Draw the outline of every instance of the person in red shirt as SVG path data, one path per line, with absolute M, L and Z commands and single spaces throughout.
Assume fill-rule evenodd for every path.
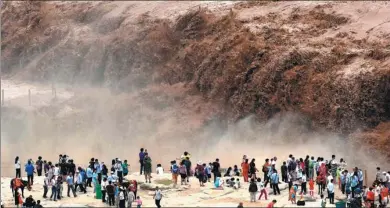
M 309 184 L 309 192 L 310 196 L 314 196 L 314 180 L 312 179 L 310 179 Z
M 268 204 L 267 207 L 268 208 L 273 208 L 275 203 L 278 201 L 274 200 Z
M 244 182 L 249 182 L 248 178 L 249 168 L 248 159 L 244 159 L 246 160 L 241 164 L 243 177 L 244 177 Z

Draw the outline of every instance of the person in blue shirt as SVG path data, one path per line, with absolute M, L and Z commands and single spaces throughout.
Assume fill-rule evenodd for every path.
M 76 173 L 76 179 L 77 177 L 75 189 L 77 190 L 77 187 L 80 187 L 81 192 L 87 193 L 86 192 L 86 190 L 83 186 L 83 178 L 82 174 L 78 171 Z
M 273 172 L 270 177 L 271 183 L 273 190 L 274 195 L 275 195 L 279 194 L 280 196 L 280 191 L 278 186 L 279 182 L 279 176 L 276 170 L 274 168 Z
M 77 196 L 76 193 L 74 185 L 74 179 L 72 173 L 69 173 L 66 179 L 67 185 L 68 186 L 67 191 L 67 196 L 70 197 L 70 190 L 72 190 L 74 198 L 75 197 Z
M 34 166 L 31 162 L 30 160 L 29 160 L 25 168 L 25 170 L 27 174 L 28 179 L 28 183 L 29 185 L 33 185 L 33 178 L 35 170 Z
M 98 175 L 95 169 L 93 172 L 92 181 L 93 185 L 94 183 L 94 194 L 96 191 L 96 187 L 98 183 Z
M 140 174 L 141 176 L 144 168 L 144 161 L 145 155 L 144 148 L 141 148 L 140 151 L 139 155 L 140 169 Z
M 86 186 L 92 187 L 92 186 L 91 182 L 92 184 L 93 171 L 91 167 L 88 167 L 86 171 L 86 173 L 87 181 Z

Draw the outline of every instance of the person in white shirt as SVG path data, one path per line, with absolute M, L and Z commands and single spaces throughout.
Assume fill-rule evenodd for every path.
M 128 194 L 128 208 L 131 208 L 132 206 L 132 204 L 135 200 L 135 195 L 133 191 L 129 191 Z
M 53 173 L 55 177 L 56 180 L 59 175 L 59 166 L 57 163 L 54 168 L 54 169 Z
M 21 166 L 20 161 L 18 155 L 15 159 L 15 164 L 16 178 L 21 178 Z
M 155 199 L 155 203 L 157 207 L 157 208 L 161 208 L 161 205 L 160 205 L 162 197 L 162 193 L 158 186 L 157 185 L 155 193 L 153 198 Z
M 157 166 L 156 171 L 157 175 L 162 176 L 164 173 L 164 171 L 161 165 L 162 164 L 157 164 Z
M 333 179 L 331 179 L 327 186 L 328 195 L 329 201 L 330 199 L 330 204 L 334 204 L 334 188 Z
M 48 189 L 50 185 L 50 181 L 47 172 L 45 175 L 44 182 L 44 186 L 43 184 L 44 190 L 43 198 L 47 198 Z
M 118 159 L 117 162 L 114 167 L 116 172 L 116 174 L 118 177 L 119 183 L 122 183 L 123 179 L 123 169 L 121 159 Z
M 125 204 L 126 200 L 125 193 L 123 188 L 121 187 L 119 187 L 119 191 L 118 195 L 119 201 L 119 208 L 125 208 L 126 206 L 126 202 Z
M 327 183 L 331 183 L 329 182 L 334 180 L 332 179 L 334 179 L 332 175 L 330 174 L 327 178 Z
M 306 183 L 307 185 L 307 180 L 305 172 L 303 172 L 301 179 L 301 196 L 302 194 L 306 195 L 307 191 L 307 187 Z
M 106 187 L 108 184 L 107 178 L 104 178 L 101 183 L 102 198 L 102 202 L 105 203 L 106 201 Z
M 276 168 L 277 157 L 274 157 L 272 161 L 271 159 L 271 165 L 275 165 Z

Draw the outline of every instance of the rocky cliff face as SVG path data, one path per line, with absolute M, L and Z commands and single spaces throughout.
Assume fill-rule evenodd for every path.
M 63 3 L 31 2 L 2 2 L 2 49 L 1 64 L 3 75 L 13 78 L 41 82 L 54 82 L 74 85 L 103 86 L 118 92 L 142 91 L 162 95 L 179 104 L 181 110 L 191 109 L 187 116 L 201 115 L 198 120 L 203 121 L 216 117 L 234 121 L 253 115 L 260 121 L 268 120 L 276 115 L 291 112 L 302 114 L 306 117 L 310 129 L 322 128 L 349 136 L 379 148 L 389 148 L 390 139 L 389 132 L 390 106 L 390 22 L 386 21 L 390 16 L 390 6 L 384 2 L 363 3 L 273 2 L 233 2 L 208 3 L 202 2 L 82 2 Z M 210 110 L 210 105 L 217 107 Z

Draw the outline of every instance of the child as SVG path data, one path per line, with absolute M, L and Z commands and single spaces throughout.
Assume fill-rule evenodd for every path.
M 237 165 L 234 165 L 234 167 L 233 171 L 235 176 L 240 176 L 240 171 L 238 169 Z
M 313 197 L 314 195 L 314 180 L 311 178 L 309 182 L 309 195 Z
M 210 163 L 206 166 L 205 171 L 207 175 L 208 182 L 210 182 L 211 178 L 211 163 Z
M 297 185 L 295 183 L 295 186 L 294 184 L 290 190 L 290 201 L 293 203 L 291 204 L 296 204 L 296 193 L 298 189 Z
M 235 183 L 235 179 L 233 176 L 230 180 L 230 184 L 229 185 L 230 187 L 234 187 Z
M 140 196 L 137 196 L 137 201 L 136 199 L 137 207 L 137 208 L 141 208 L 142 204 L 142 199 L 141 201 Z
M 186 178 L 188 173 L 187 174 L 187 170 L 186 166 L 185 166 L 183 161 L 182 161 L 179 168 L 179 172 L 181 177 L 181 185 L 185 184 L 186 186 L 187 184 Z
M 161 164 L 157 164 L 156 172 L 158 176 L 159 174 L 160 176 L 164 174 L 164 171 Z
M 239 177 L 238 179 L 237 177 L 236 182 L 233 187 L 233 188 L 237 190 L 238 189 L 241 187 L 240 184 Z
M 263 195 L 264 193 L 265 199 L 266 201 L 267 199 L 267 194 L 266 190 L 264 186 L 264 184 L 259 177 L 257 180 L 258 191 L 259 189 L 260 194 L 258 200 L 261 200 L 261 198 Z
M 325 201 L 324 196 L 325 195 L 321 194 L 321 208 L 325 208 L 326 206 L 326 199 Z
M 249 186 L 250 197 L 250 201 L 252 202 L 256 202 L 256 194 L 258 190 L 257 186 L 254 179 L 252 177 L 251 182 Z

